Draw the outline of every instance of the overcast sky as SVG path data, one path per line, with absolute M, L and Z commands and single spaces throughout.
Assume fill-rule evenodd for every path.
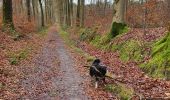
M 85 0 L 85 4 L 90 4 L 91 0 Z M 73 0 L 73 2 L 77 4 L 77 0 Z M 107 1 L 113 2 L 115 0 L 109 0 Z M 105 0 L 101 0 L 103 1 Z
M 90 4 L 90 1 L 92 0 L 85 0 L 85 4 Z M 74 3 L 77 3 L 77 0 L 73 0 Z

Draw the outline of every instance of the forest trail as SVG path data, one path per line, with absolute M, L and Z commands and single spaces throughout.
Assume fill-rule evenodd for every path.
M 56 31 L 56 27 L 53 27 L 49 29 L 49 30 L 47 38 L 41 52 L 39 54 L 32 62 L 33 63 L 33 69 L 24 69 L 23 71 L 28 74 L 27 77 L 22 80 L 22 84 L 23 90 L 26 90 L 26 94 L 22 97 L 22 99 L 39 100 L 57 100 L 55 99 L 64 100 L 87 100 L 88 98 L 85 94 L 85 93 L 82 86 L 83 80 L 83 79 L 75 69 L 74 66 L 74 62 L 71 58 L 70 54 L 69 53 L 66 49 L 64 45 L 65 45 L 63 41 Z

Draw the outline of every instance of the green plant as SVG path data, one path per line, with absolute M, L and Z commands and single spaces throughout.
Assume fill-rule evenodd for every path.
M 117 45 L 117 46 L 113 48 L 112 46 L 113 49 L 119 50 L 120 54 L 120 58 L 124 61 L 133 60 L 134 61 L 138 61 L 142 60 L 141 53 L 141 48 L 139 42 L 138 42 L 134 40 L 129 40 L 127 41 L 122 43 Z
M 142 64 L 140 65 L 143 70 L 151 76 L 155 77 L 164 78 L 169 80 L 170 78 L 169 79 L 170 73 L 170 32 L 168 32 L 167 35 L 155 43 L 152 50 L 152 57 L 149 61 L 148 63 L 144 64 Z
M 25 50 L 21 50 L 16 52 L 12 52 L 8 53 L 9 59 L 9 61 L 11 65 L 15 65 L 19 64 L 20 61 L 27 58 L 27 57 L 29 53 L 29 49 L 23 49 Z
M 9 61 L 11 65 L 17 65 L 19 61 L 16 57 L 12 57 L 12 59 L 11 57 Z
M 48 32 L 47 33 L 48 28 L 47 27 L 43 27 L 39 29 L 37 33 L 39 36 L 44 37 Z
M 80 32 L 80 39 L 81 41 L 85 41 L 89 42 L 93 40 L 97 34 L 95 33 L 97 32 L 89 28 L 84 28 L 86 29 L 80 29 L 79 34 Z
M 135 92 L 131 89 L 126 87 L 125 85 L 121 84 L 113 85 L 115 84 L 109 84 L 107 85 L 106 85 L 104 89 L 107 91 L 111 92 L 117 95 L 118 95 L 118 97 L 122 100 L 129 100 L 132 96 L 134 93 Z
M 1 82 L 0 83 L 0 90 L 4 89 L 5 87 L 5 83 Z

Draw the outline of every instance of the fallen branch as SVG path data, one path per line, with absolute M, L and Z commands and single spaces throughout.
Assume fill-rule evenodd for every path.
M 92 66 L 86 65 L 82 67 L 87 67 L 88 68 Z

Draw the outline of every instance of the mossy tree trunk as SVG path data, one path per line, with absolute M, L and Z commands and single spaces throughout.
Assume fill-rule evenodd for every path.
M 125 22 L 125 18 L 124 14 L 125 16 L 125 11 L 126 5 L 125 0 L 115 0 L 114 4 L 113 13 L 114 14 L 113 19 L 111 31 L 112 37 L 115 37 L 120 34 L 120 31 L 123 30 L 126 25 L 124 24 Z
M 3 27 L 5 28 L 9 28 L 7 27 L 14 29 L 13 20 L 13 16 L 12 12 L 13 14 L 12 4 L 12 0 L 3 0 Z

